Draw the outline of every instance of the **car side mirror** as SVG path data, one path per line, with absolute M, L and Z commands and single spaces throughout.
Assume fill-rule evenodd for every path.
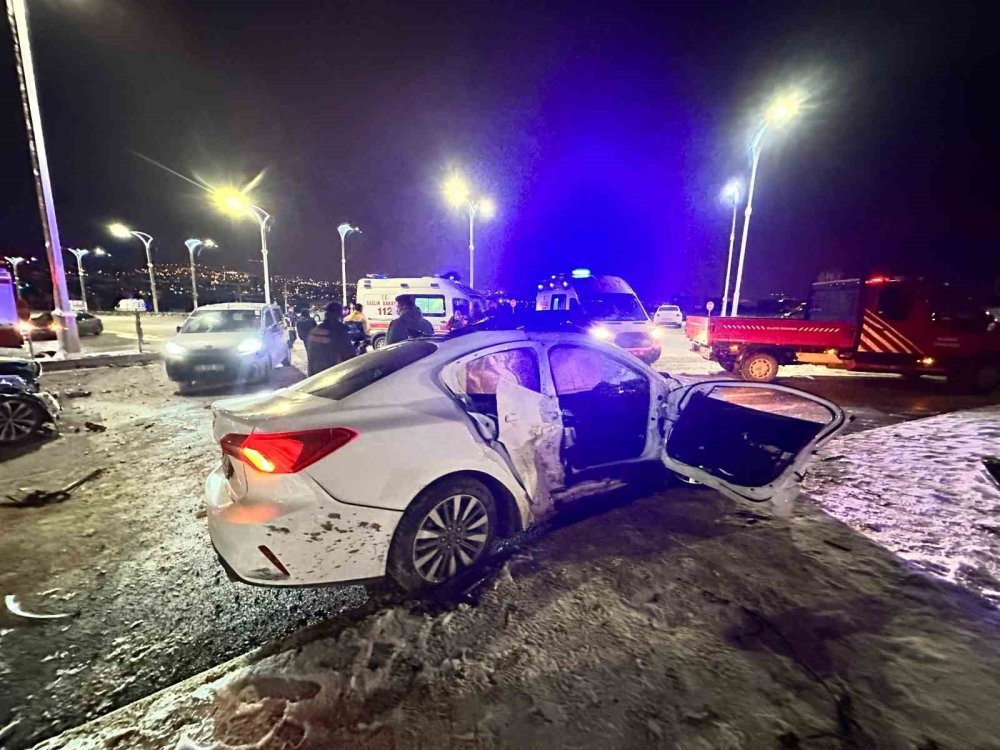
M 182 326 L 178 325 L 177 327 L 176 325 L 176 331 L 178 334 L 181 330 Z

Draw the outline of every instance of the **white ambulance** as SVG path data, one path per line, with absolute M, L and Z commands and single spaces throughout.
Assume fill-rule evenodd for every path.
M 586 269 L 577 269 L 568 274 L 555 275 L 537 284 L 536 310 L 564 310 L 575 312 L 585 320 L 591 334 L 599 339 L 611 342 L 650 364 L 660 358 L 663 330 L 654 325 L 631 287 L 624 279 L 615 276 L 593 275 Z
M 359 280 L 357 286 L 357 302 L 363 305 L 363 312 L 368 320 L 374 349 L 383 348 L 389 324 L 396 316 L 396 297 L 405 294 L 411 295 L 424 316 L 433 326 L 436 333 L 445 333 L 447 323 L 458 310 L 471 320 L 479 319 L 485 309 L 485 299 L 480 293 L 465 285 L 448 279 L 435 277 L 407 278 L 383 278 L 367 277 Z

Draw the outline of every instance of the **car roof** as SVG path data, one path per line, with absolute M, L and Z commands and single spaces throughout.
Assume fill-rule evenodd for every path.
M 226 303 L 216 303 L 203 305 L 199 305 L 196 311 L 209 310 L 251 310 L 258 311 L 270 306 L 262 302 L 228 302 Z

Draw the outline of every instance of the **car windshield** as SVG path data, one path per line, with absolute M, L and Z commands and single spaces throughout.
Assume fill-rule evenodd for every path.
M 183 334 L 190 333 L 194 334 L 251 331 L 257 330 L 259 326 L 259 310 L 203 310 L 193 313 L 184 324 L 180 332 Z
M 662 312 L 677 312 L 679 308 L 677 306 L 665 305 L 658 308 Z
M 635 295 L 624 293 L 609 293 L 596 296 L 588 296 L 583 304 L 588 316 L 597 320 L 620 321 L 646 321 L 648 317 Z
M 414 340 L 391 346 L 355 357 L 306 379 L 290 387 L 290 390 L 304 391 L 309 394 L 333 400 L 339 400 L 351 395 L 387 376 L 435 352 L 438 346 L 428 341 Z

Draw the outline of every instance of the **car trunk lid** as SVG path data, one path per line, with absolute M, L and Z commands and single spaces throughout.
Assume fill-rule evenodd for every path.
M 213 403 L 213 436 L 218 443 L 227 435 L 247 435 L 257 432 L 274 433 L 325 426 L 329 419 L 329 414 L 339 408 L 338 402 L 297 391 L 284 389 L 276 391 L 224 399 Z M 222 466 L 232 496 L 237 499 L 242 498 L 247 492 L 246 464 L 223 453 Z

